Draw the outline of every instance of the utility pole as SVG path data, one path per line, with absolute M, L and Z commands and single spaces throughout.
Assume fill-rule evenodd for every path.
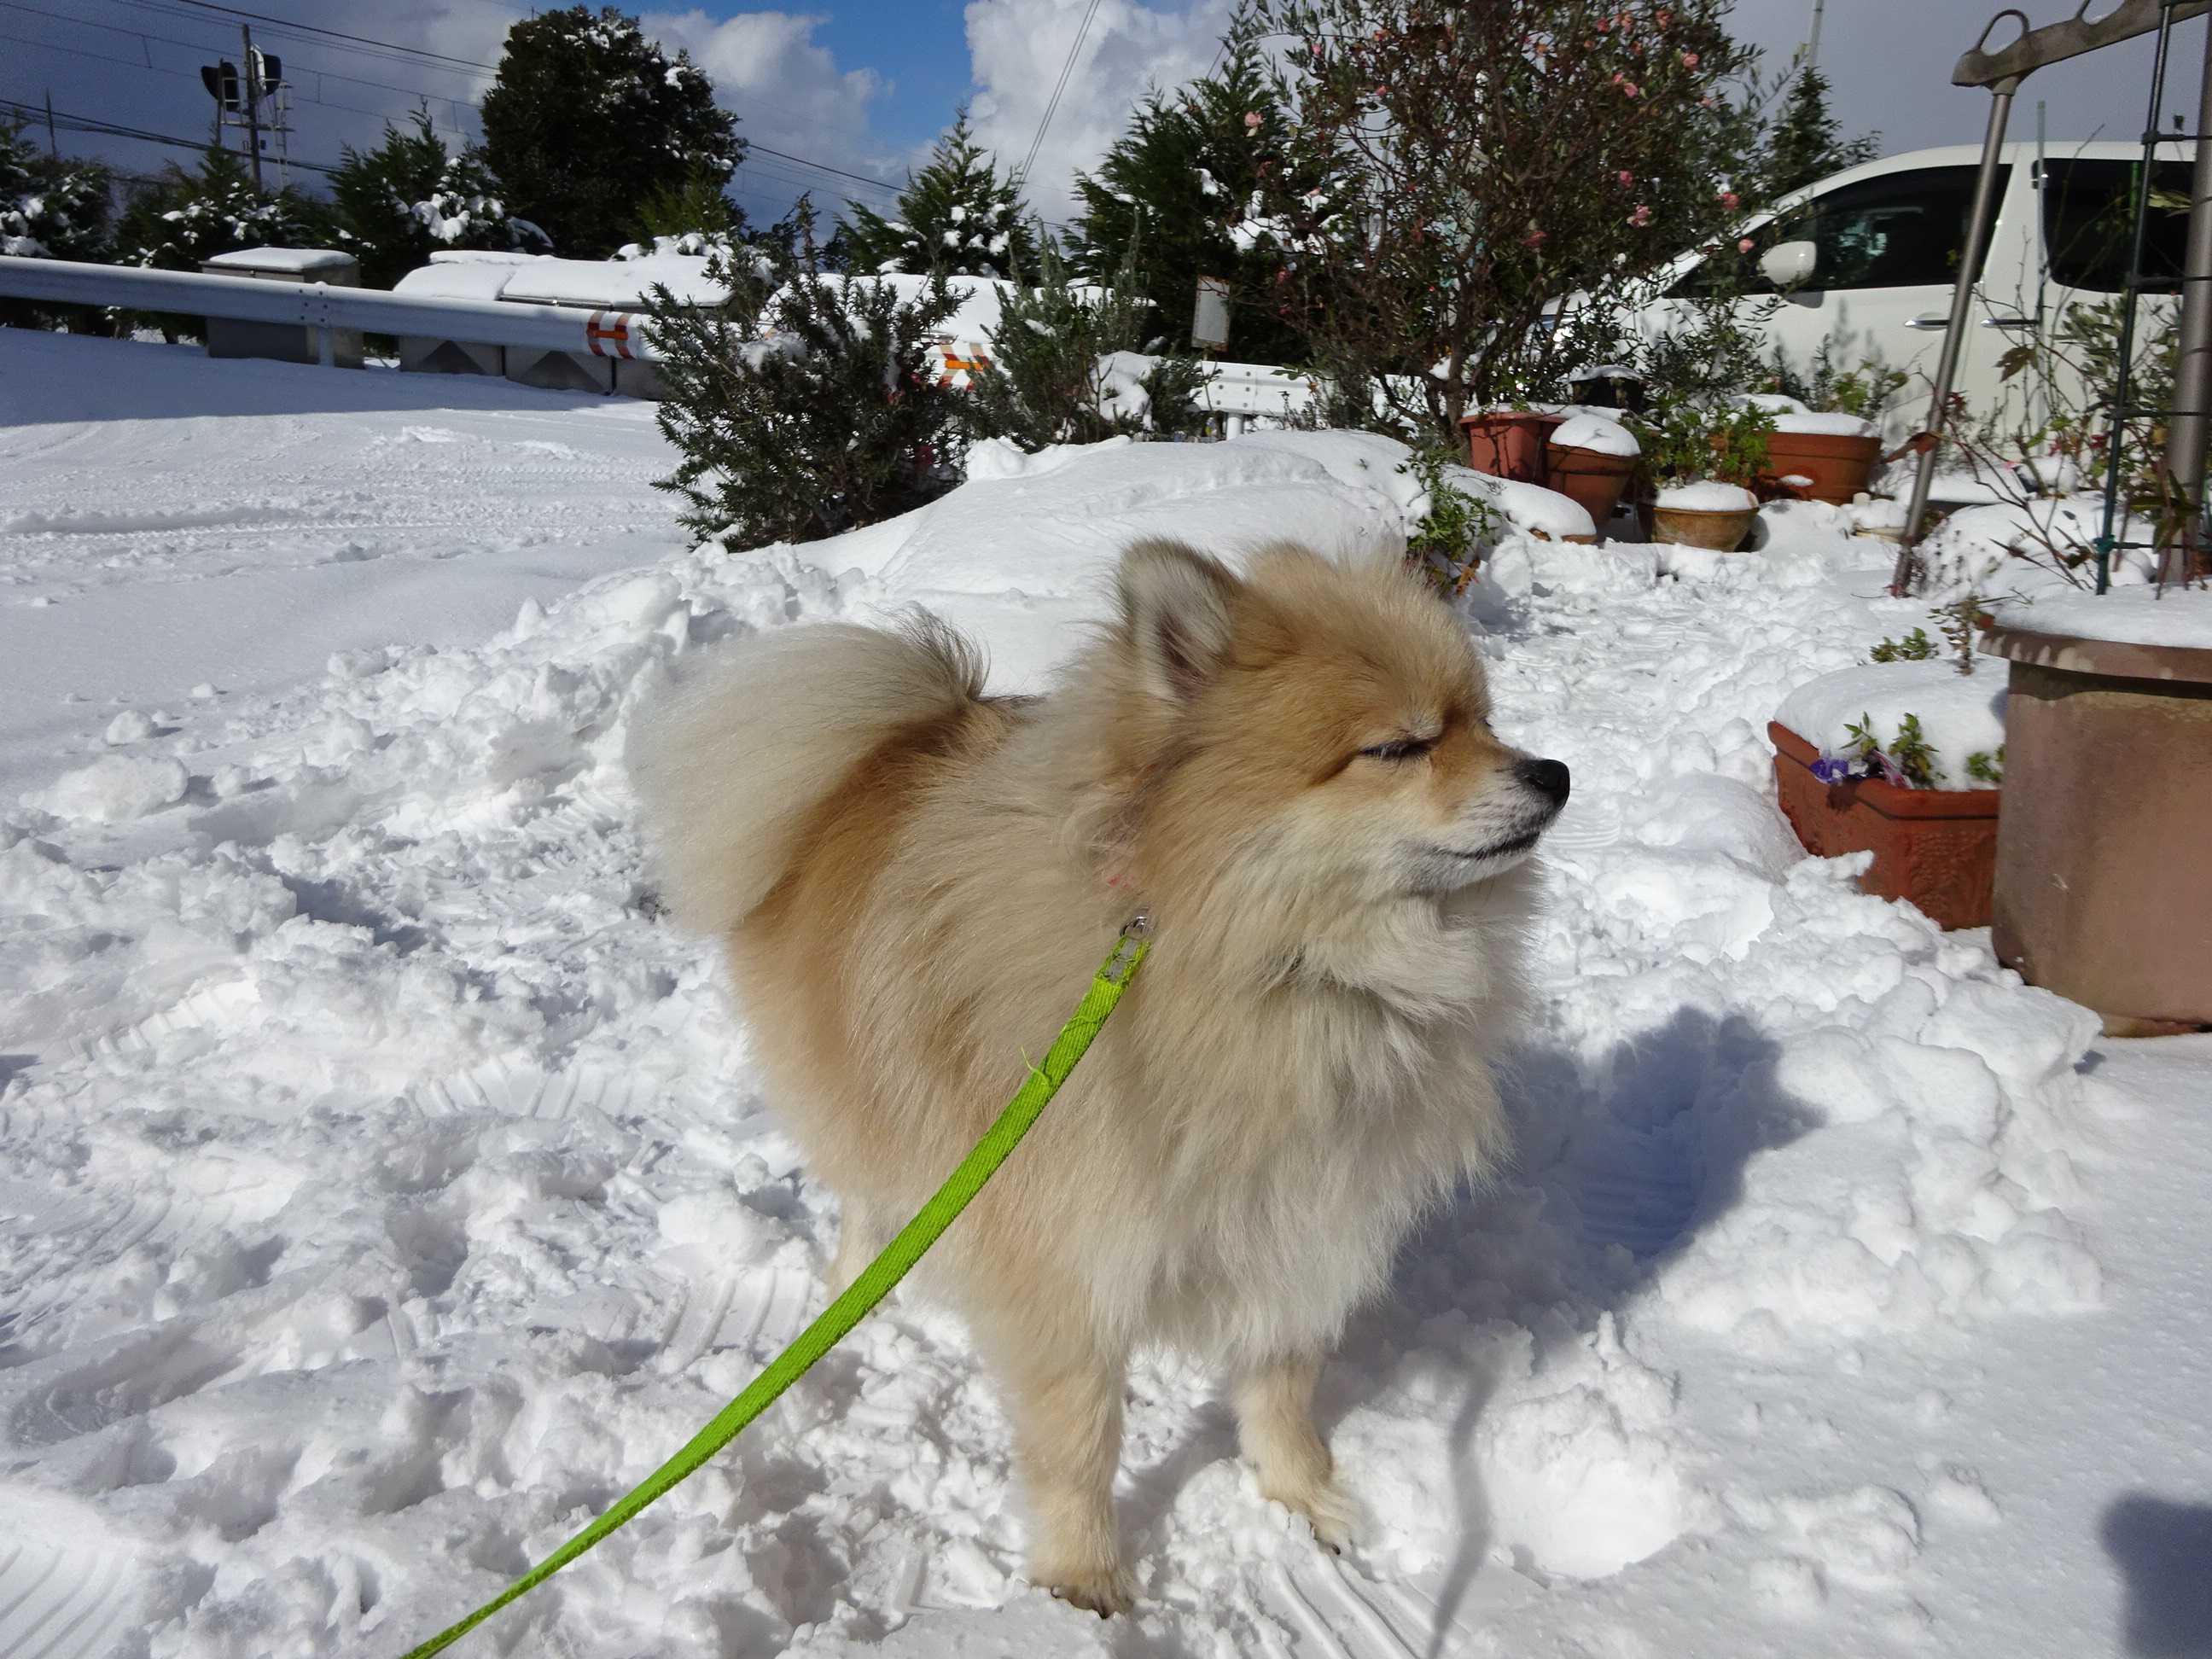
M 54 160 L 58 160 L 58 143 L 50 88 L 45 90 L 45 106 L 46 118 L 49 137 L 50 154 Z
M 243 100 L 246 118 L 253 185 L 257 196 L 262 192 L 263 186 L 259 118 L 258 114 L 261 90 L 258 62 L 252 43 L 250 25 L 241 24 L 241 33 L 243 46 Z
M 1825 0 L 1814 0 L 1813 19 L 1805 55 L 1805 70 L 1809 70 L 1816 69 Z

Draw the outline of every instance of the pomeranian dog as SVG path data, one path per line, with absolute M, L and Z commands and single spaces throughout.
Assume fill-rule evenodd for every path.
M 1185 545 L 1156 539 L 1129 547 L 1117 570 L 1118 613 L 1045 698 L 990 698 L 976 651 L 930 617 L 896 632 L 819 624 L 746 641 L 687 677 L 641 720 L 630 757 L 668 904 L 679 922 L 720 938 L 779 1111 L 842 1208 L 833 1282 L 848 1284 L 967 1153 L 1048 1047 L 1135 911 L 1150 914 L 1152 953 L 1111 1022 L 1024 1143 L 917 1271 L 916 1284 L 961 1311 L 1005 1393 L 1030 1516 L 1030 1577 L 1075 1604 L 1108 1614 L 1132 1600 L 1112 1508 L 1127 1364 L 1140 1347 L 1170 1346 L 1223 1368 L 1257 1486 L 1340 1547 L 1354 1516 L 1310 1416 L 1318 1367 L 1425 1206 L 1497 1165 L 1508 1134 L 1487 1062 L 1521 1002 L 1536 841 L 1568 799 L 1569 770 L 1497 738 L 1480 662 L 1462 625 L 1395 561 L 1345 566 L 1291 545 L 1261 550 L 1241 577 Z

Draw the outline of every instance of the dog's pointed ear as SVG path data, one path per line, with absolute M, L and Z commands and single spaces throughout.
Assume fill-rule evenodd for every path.
M 1131 545 L 1123 556 L 1117 580 L 1122 619 L 1134 647 L 1146 690 L 1166 702 L 1184 702 L 1194 696 L 1222 666 L 1231 642 L 1232 609 L 1239 582 L 1228 570 L 1182 543 L 1151 538 Z

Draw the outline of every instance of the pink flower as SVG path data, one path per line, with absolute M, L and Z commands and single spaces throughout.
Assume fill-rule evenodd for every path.
M 1244 116 L 1243 122 L 1247 131 L 1257 131 L 1262 123 L 1262 117 L 1258 111 L 1248 111 Z
M 1739 252 L 1747 253 L 1753 250 L 1755 244 L 1753 239 L 1747 237 L 1739 239 L 1737 246 Z
M 1652 210 L 1648 204 L 1639 204 L 1629 217 L 1629 223 L 1640 228 L 1647 225 L 1651 222 Z
M 1640 88 L 1632 82 L 1627 82 L 1623 84 L 1623 89 L 1625 95 L 1632 99 L 1640 96 Z
M 1720 196 L 1721 204 L 1726 210 L 1734 211 L 1740 206 L 1740 197 L 1734 191 L 1723 191 Z
M 1668 29 L 1671 25 L 1674 17 L 1671 10 L 1662 9 L 1654 15 L 1654 24 L 1661 30 Z
M 1681 63 L 1686 69 L 1695 70 L 1698 66 L 1700 60 L 1698 53 L 1692 52 L 1686 52 L 1681 54 Z
M 1633 182 L 1633 175 L 1630 171 L 1624 169 L 1617 173 L 1617 182 L 1623 187 L 1630 186 Z
M 1614 71 L 1611 77 L 1611 83 L 1616 85 L 1623 83 L 1626 78 L 1625 74 L 1620 71 Z
M 1540 228 L 1534 228 L 1522 237 L 1523 244 L 1532 248 L 1539 248 L 1547 238 L 1548 233 Z

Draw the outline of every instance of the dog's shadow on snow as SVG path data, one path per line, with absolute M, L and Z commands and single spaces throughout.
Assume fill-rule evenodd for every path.
M 1317 1412 L 1325 1437 L 1408 1376 L 1432 1377 L 1442 1358 L 1471 1348 L 1504 1358 L 1508 1345 L 1479 1340 L 1483 1327 L 1533 1332 L 1539 1361 L 1547 1346 L 1586 1341 L 1601 1313 L 1622 1311 L 1699 1233 L 1739 1201 L 1747 1163 L 1761 1151 L 1792 1141 L 1820 1120 L 1778 1085 L 1778 1045 L 1746 1018 L 1682 1008 L 1663 1024 L 1591 1055 L 1535 1040 L 1501 1067 L 1500 1089 L 1516 1133 L 1512 1167 L 1487 1190 L 1465 1193 L 1419 1230 L 1401 1251 L 1389 1297 L 1356 1318 L 1323 1380 Z M 1502 1376 L 1480 1362 L 1462 1362 L 1463 1382 L 1452 1402 L 1449 1445 L 1459 1534 L 1438 1590 L 1427 1659 L 1446 1653 L 1461 1607 L 1490 1555 L 1496 1529 L 1479 1471 L 1478 1427 Z M 1540 1564 L 1515 1562 L 1540 1578 Z
M 2101 1521 L 2101 1540 L 2126 1581 L 2124 1637 L 2127 1653 L 2148 1659 L 2185 1659 L 2191 1656 L 2212 1656 L 2212 1504 L 2176 1503 L 2137 1492 L 2118 1499 L 2106 1509 Z

